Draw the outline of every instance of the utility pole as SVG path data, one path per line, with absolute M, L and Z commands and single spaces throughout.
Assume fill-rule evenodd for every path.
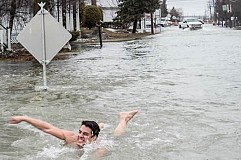
M 217 19 L 216 12 L 216 8 L 215 10 L 216 6 L 215 8 L 216 4 L 215 6 L 215 0 L 213 0 L 212 5 L 213 3 L 212 7 L 213 5 L 213 21 L 216 21 Z M 216 18 L 215 19 L 215 17 L 216 17 Z
M 209 10 L 210 14 L 209 12 L 210 18 L 209 19 L 211 22 L 212 18 L 212 2 L 210 1 L 208 1 L 208 6 Z

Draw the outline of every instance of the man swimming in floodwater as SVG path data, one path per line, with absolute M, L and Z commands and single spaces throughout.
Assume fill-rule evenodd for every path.
M 66 145 L 76 148 L 83 148 L 83 146 L 97 140 L 100 130 L 103 126 L 102 125 L 104 124 L 98 124 L 94 121 L 82 121 L 82 123 L 79 129 L 79 133 L 76 133 L 71 131 L 63 130 L 50 124 L 47 122 L 37 119 L 25 116 L 14 116 L 10 118 L 9 123 L 12 124 L 17 124 L 24 121 L 30 124 L 40 130 L 44 132 L 54 136 L 62 140 L 64 140 Z M 114 135 L 116 136 L 120 136 L 124 134 L 126 132 L 127 124 L 134 116 L 138 111 L 136 110 L 132 110 L 134 111 L 124 112 L 120 112 L 120 118 L 119 123 L 115 129 L 114 131 Z

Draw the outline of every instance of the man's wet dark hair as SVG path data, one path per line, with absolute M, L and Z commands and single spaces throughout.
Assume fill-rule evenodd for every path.
M 80 125 L 85 125 L 85 126 L 90 128 L 92 131 L 93 136 L 97 136 L 98 137 L 100 130 L 99 125 L 94 121 L 82 121 L 82 124 Z

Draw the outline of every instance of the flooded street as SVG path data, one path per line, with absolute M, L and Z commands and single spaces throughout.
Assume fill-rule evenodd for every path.
M 241 45 L 241 30 L 235 30 L 208 25 L 204 25 L 203 29 L 191 31 L 187 29 L 183 30 L 176 27 L 163 28 L 162 33 L 139 40 L 124 42 L 105 42 L 102 49 L 95 47 L 80 47 L 81 52 L 76 50 L 76 54 L 65 60 L 52 61 L 47 67 L 47 79 L 49 88 L 48 92 L 35 91 L 36 86 L 43 86 L 42 73 L 42 66 L 36 63 L 28 62 L 0 62 L 0 109 L 1 113 L 0 120 L 1 133 L 0 140 L 0 159 L 13 160 L 45 160 L 56 159 L 60 160 L 73 159 L 91 159 L 91 153 L 96 146 L 87 145 L 84 153 L 63 146 L 61 141 L 51 136 L 45 134 L 26 123 L 11 126 L 7 122 L 12 115 L 26 115 L 44 120 L 64 129 L 78 132 L 82 120 L 94 120 L 105 123 L 105 127 L 100 133 L 100 144 L 109 150 L 108 155 L 102 159 L 109 160 L 122 160 L 126 159 L 135 160 L 185 160 L 189 159 L 198 160 L 236 160 L 241 159 Z M 128 134 L 119 138 L 113 137 L 111 133 L 117 124 L 119 112 L 138 108 L 139 112 L 130 122 L 128 126 Z

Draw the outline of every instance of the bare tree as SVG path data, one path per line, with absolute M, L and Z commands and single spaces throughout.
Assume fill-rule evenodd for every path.
M 11 0 L 9 1 L 5 1 L 6 3 L 4 4 L 11 6 L 8 8 L 7 6 L 5 9 L 5 15 L 9 15 L 9 27 L 11 30 L 12 31 L 14 20 L 16 16 L 22 16 L 22 15 L 27 13 L 24 13 L 28 11 L 24 10 L 26 11 L 23 10 L 30 7 L 32 7 L 28 5 L 32 3 L 31 2 L 30 0 Z M 28 12 L 27 14 L 29 14 Z
M 91 0 L 91 5 L 93 5 L 97 6 L 97 4 L 96 0 Z
M 66 20 L 66 13 L 69 12 L 69 8 L 66 6 L 73 5 L 74 19 L 76 19 L 76 9 L 79 8 L 81 13 L 85 5 L 85 0 L 0 0 L 0 22 L 2 19 L 6 20 L 7 18 L 8 27 L 12 30 L 16 22 L 19 23 L 24 21 L 25 25 L 25 21 L 30 20 L 31 17 L 37 13 L 40 8 L 38 5 L 39 2 L 46 2 L 45 9 L 46 9 L 52 14 L 56 14 L 56 7 L 58 11 L 59 14 L 61 8 L 62 12 L 62 16 L 64 26 L 65 26 Z M 93 2 L 91 3 L 96 3 L 96 0 L 92 0 Z M 79 20 L 82 20 L 81 14 Z M 75 4 L 79 4 L 78 8 Z M 59 19 L 60 15 L 58 15 Z
M 10 14 L 9 27 L 11 30 L 12 32 L 14 18 L 16 13 L 16 1 L 15 0 L 11 0 L 10 5 L 11 6 L 10 9 Z

